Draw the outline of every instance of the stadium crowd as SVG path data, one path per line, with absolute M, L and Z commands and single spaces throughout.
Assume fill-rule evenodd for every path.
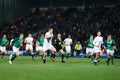
M 102 33 L 102 35 L 106 40 L 106 36 L 109 34 L 111 34 L 116 41 L 117 45 L 117 48 L 120 52 L 120 45 L 119 47 L 120 41 L 120 36 L 119 38 L 120 32 L 120 5 L 114 6 L 115 5 L 111 6 L 92 6 L 81 8 L 59 8 L 45 9 L 41 9 L 37 8 L 31 11 L 29 15 L 19 18 L 15 20 L 10 23 L 8 28 L 4 31 L 0 33 L 7 33 L 8 34 L 8 38 L 10 39 L 18 35 L 20 31 L 26 34 L 28 33 L 26 32 L 32 32 L 33 34 L 37 33 L 41 32 L 39 31 L 45 32 L 45 30 L 49 27 L 53 27 L 54 31 L 54 35 L 57 35 L 57 33 L 62 33 L 62 37 L 65 38 L 66 38 L 67 35 L 70 34 L 74 42 L 79 41 L 81 42 L 82 46 L 84 46 L 86 42 L 86 41 L 89 37 L 90 34 L 96 35 L 96 33 L 99 29 Z

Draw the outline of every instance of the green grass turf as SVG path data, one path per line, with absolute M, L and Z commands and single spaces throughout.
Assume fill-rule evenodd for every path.
M 66 63 L 61 63 L 61 61 L 60 57 L 57 57 L 55 61 L 56 62 L 51 62 L 51 61 L 49 57 L 47 59 L 47 64 L 46 66 L 42 66 L 42 63 L 41 58 L 36 58 L 36 61 L 32 61 L 31 57 L 17 57 L 15 61 L 14 61 L 12 65 L 8 64 L 9 57 L 6 57 L 5 55 L 4 60 L 0 60 L 0 80 L 120 80 L 120 61 L 119 59 L 115 59 L 115 65 L 113 65 L 107 66 L 105 62 L 107 60 L 105 59 L 101 59 L 101 62 L 97 65 L 99 66 L 93 66 L 95 65 L 91 64 L 90 59 L 70 58 L 67 61 L 66 59 Z

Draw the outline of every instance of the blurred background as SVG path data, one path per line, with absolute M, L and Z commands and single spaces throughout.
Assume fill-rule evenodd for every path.
M 5 21 L 9 22 L 9 21 L 14 19 L 20 16 L 22 16 L 28 14 L 31 9 L 34 8 L 43 8 L 47 7 L 45 8 L 61 7 L 82 7 L 93 6 L 98 5 L 96 6 L 111 5 L 116 5 L 120 4 L 120 0 L 0 0 L 0 22 L 7 22 Z

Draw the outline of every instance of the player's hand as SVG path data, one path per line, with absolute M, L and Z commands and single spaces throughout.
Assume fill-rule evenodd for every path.
M 58 56 L 58 53 L 55 53 L 56 56 Z
M 116 49 L 116 46 L 113 46 L 113 49 Z
M 59 42 L 59 45 L 61 45 L 61 42 Z

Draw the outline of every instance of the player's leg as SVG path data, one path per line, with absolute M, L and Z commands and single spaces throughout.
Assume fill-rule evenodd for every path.
M 113 66 L 114 64 L 114 51 L 112 51 L 110 52 L 110 56 L 111 60 Z
M 90 52 L 91 57 L 91 61 L 93 64 L 94 58 L 94 52 L 92 48 Z
M 90 49 L 86 48 L 86 55 L 87 59 L 89 55 L 89 50 Z
M 33 49 L 31 47 L 30 52 L 33 60 L 35 60 L 34 57 Z
M 106 62 L 107 62 L 107 65 L 109 65 L 110 59 L 110 54 L 108 52 L 107 55 L 108 58 Z
M 44 52 L 42 58 L 44 67 L 46 64 L 46 62 L 47 54 L 48 53 Z
M 67 46 L 65 47 L 66 51 L 66 57 L 68 60 L 69 55 L 71 51 L 71 46 Z
M 100 62 L 100 56 L 103 56 L 103 51 L 100 51 L 98 57 L 97 61 Z
M 12 64 L 12 60 L 13 62 L 18 55 L 19 57 L 19 48 L 17 48 L 13 46 L 13 52 L 10 56 L 10 58 L 9 63 Z
M 44 52 L 43 47 L 40 46 L 38 47 L 39 53 L 43 61 L 43 65 L 45 65 L 46 64 L 46 60 L 47 54 L 48 53 Z
M 53 62 L 54 62 L 54 59 L 57 54 L 56 48 L 54 46 L 50 45 L 49 46 L 49 50 L 50 50 L 54 53 L 50 55 L 52 56 L 50 57 Z
M 33 60 L 36 60 L 34 58 L 33 47 L 32 45 L 29 45 L 29 49 Z
M 114 65 L 114 55 L 113 57 L 114 51 L 108 50 L 107 51 L 108 59 L 107 60 L 107 64 L 108 66 L 111 59 L 112 65 Z
M 98 60 L 99 56 L 99 52 L 96 52 L 95 55 L 94 65 L 97 65 Z
M 65 63 L 64 58 L 64 52 L 62 48 L 61 50 L 59 50 L 62 55 L 61 57 L 62 61 L 62 63 Z
M 2 60 L 5 54 L 5 52 L 1 52 L 2 56 L 1 57 Z
M 1 47 L 1 56 L 2 54 L 1 58 L 2 60 L 4 56 L 6 51 L 6 47 Z

